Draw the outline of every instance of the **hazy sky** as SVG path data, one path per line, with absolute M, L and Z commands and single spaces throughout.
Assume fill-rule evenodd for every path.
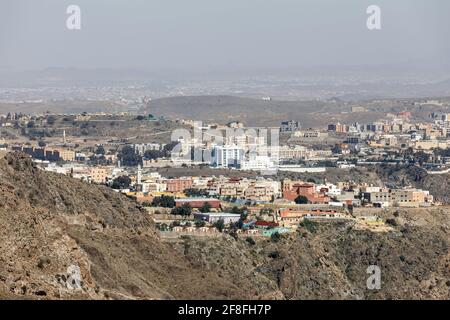
M 329 66 L 395 64 L 420 64 L 438 66 L 450 64 L 450 1 L 442 0 L 202 0 L 0 0 L 0 67 L 24 69 L 54 67 L 110 68 L 139 67 L 163 69 L 168 68 L 198 69 L 238 67 L 263 68 L 283 68 L 325 65 Z M 66 27 L 66 7 L 72 4 L 80 5 L 82 15 L 82 30 L 70 32 Z M 369 31 L 366 27 L 366 8 L 372 4 L 380 5 L 382 12 L 382 31 Z

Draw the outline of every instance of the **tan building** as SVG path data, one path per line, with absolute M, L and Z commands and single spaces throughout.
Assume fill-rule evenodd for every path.
M 434 140 L 423 140 L 414 142 L 414 149 L 425 150 L 429 150 L 433 149 L 438 148 L 439 145 L 437 140 L 433 139 Z
M 287 146 L 283 146 L 279 148 L 279 158 L 282 159 L 299 159 L 306 158 L 308 151 L 306 147 L 300 146 L 291 147 Z
M 413 206 L 417 206 L 425 202 L 426 198 L 426 195 L 424 191 L 415 189 L 407 189 L 405 190 L 391 190 L 391 201 L 393 204 L 397 204 L 400 206 L 407 206 L 411 205 Z
M 90 171 L 91 179 L 92 182 L 101 184 L 106 182 L 108 174 L 108 169 L 105 167 L 92 167 Z
M 168 193 L 169 192 L 183 192 L 187 189 L 193 188 L 192 187 L 193 183 L 191 177 L 186 177 L 182 178 L 172 179 L 163 180 L 163 183 L 166 184 Z
M 75 161 L 76 154 L 75 151 L 70 150 L 66 149 L 57 149 L 57 150 L 59 153 L 60 159 L 64 161 Z
M 428 191 L 417 189 L 409 188 L 411 189 L 383 189 L 377 192 L 369 192 L 365 193 L 364 198 L 372 203 L 380 203 L 386 205 L 398 206 L 403 207 L 417 207 L 424 204 L 433 202 L 433 198 Z

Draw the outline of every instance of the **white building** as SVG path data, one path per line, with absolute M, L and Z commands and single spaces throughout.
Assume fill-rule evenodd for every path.
M 255 156 L 247 160 L 242 162 L 241 166 L 241 170 L 271 170 L 275 169 L 275 165 L 268 156 Z
M 283 160 L 290 159 L 302 159 L 306 158 L 308 153 L 308 149 L 306 147 L 297 145 L 292 147 L 286 145 L 282 145 L 284 146 L 279 147 L 279 158 Z
M 337 186 L 333 184 L 329 183 L 325 183 L 327 184 L 322 184 L 316 185 L 316 192 L 320 192 L 322 189 L 326 189 L 329 190 L 325 193 L 329 196 L 334 196 L 341 195 L 341 189 Z
M 232 145 L 230 146 L 216 146 L 213 150 L 212 165 L 216 167 L 227 168 L 232 167 L 236 168 L 240 168 L 242 162 L 244 158 L 244 148 Z

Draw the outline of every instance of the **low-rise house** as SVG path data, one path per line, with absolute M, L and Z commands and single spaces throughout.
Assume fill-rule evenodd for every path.
M 200 221 L 204 221 L 212 224 L 221 220 L 223 220 L 225 224 L 234 223 L 239 221 L 242 215 L 238 214 L 226 213 L 194 213 L 194 219 Z
M 188 205 L 192 208 L 197 209 L 202 208 L 205 204 L 209 204 L 212 209 L 220 209 L 221 205 L 220 200 L 213 198 L 185 198 L 183 199 L 175 199 L 175 203 L 176 207 L 180 207 L 187 204 Z
M 283 198 L 291 201 L 295 201 L 299 196 L 303 196 L 307 198 L 309 203 L 318 204 L 324 204 L 329 203 L 330 199 L 328 196 L 323 193 L 316 192 L 314 184 L 304 183 L 299 184 L 295 184 L 291 185 L 289 189 L 283 188 Z
M 279 225 L 278 223 L 269 221 L 259 220 L 261 221 L 256 221 L 254 224 L 255 228 L 264 229 L 269 229 L 278 227 Z
M 279 234 L 290 233 L 296 230 L 286 227 L 276 227 L 276 228 L 264 230 L 262 231 L 262 235 L 266 237 L 270 237 L 277 233 Z
M 285 209 L 281 209 L 278 215 L 278 218 L 280 226 L 288 227 L 297 225 L 306 218 L 311 219 L 340 219 L 347 218 L 347 215 L 344 214 L 335 210 L 303 210 Z

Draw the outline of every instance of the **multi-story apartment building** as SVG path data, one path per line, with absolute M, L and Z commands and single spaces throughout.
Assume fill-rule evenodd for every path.
M 281 132 L 294 132 L 300 129 L 300 123 L 297 121 L 291 120 L 289 121 L 285 121 L 281 122 L 280 131 Z
M 381 189 L 378 191 L 368 192 L 362 193 L 365 200 L 371 203 L 384 205 L 387 206 L 398 206 L 415 207 L 423 205 L 427 203 L 433 203 L 433 197 L 426 191 L 418 189 L 409 188 L 407 189 Z
M 344 124 L 338 123 L 334 124 L 332 124 L 328 125 L 328 131 L 333 131 L 339 133 L 344 133 L 349 132 L 349 126 Z
M 308 149 L 306 147 L 297 145 L 293 147 L 287 146 L 288 145 L 284 145 L 280 147 L 279 148 L 279 156 L 280 160 L 295 159 L 302 159 L 306 158 L 308 153 Z
M 98 184 L 106 183 L 108 177 L 109 169 L 106 167 L 91 167 L 90 169 L 90 173 L 91 181 L 95 183 L 100 183 Z
M 244 150 L 242 147 L 231 145 L 225 146 L 218 146 L 214 147 L 213 151 L 212 164 L 215 167 L 228 168 L 232 167 L 236 168 L 240 168 L 242 162 L 244 158 Z
M 75 151 L 66 149 L 59 148 L 61 149 L 54 150 L 59 152 L 59 158 L 64 161 L 75 161 L 76 155 Z
M 171 179 L 167 179 L 163 180 L 163 183 L 166 184 L 166 191 L 176 193 L 180 192 L 184 192 L 187 188 L 188 189 L 192 188 L 193 182 L 191 177 L 181 177 L 183 178 Z

